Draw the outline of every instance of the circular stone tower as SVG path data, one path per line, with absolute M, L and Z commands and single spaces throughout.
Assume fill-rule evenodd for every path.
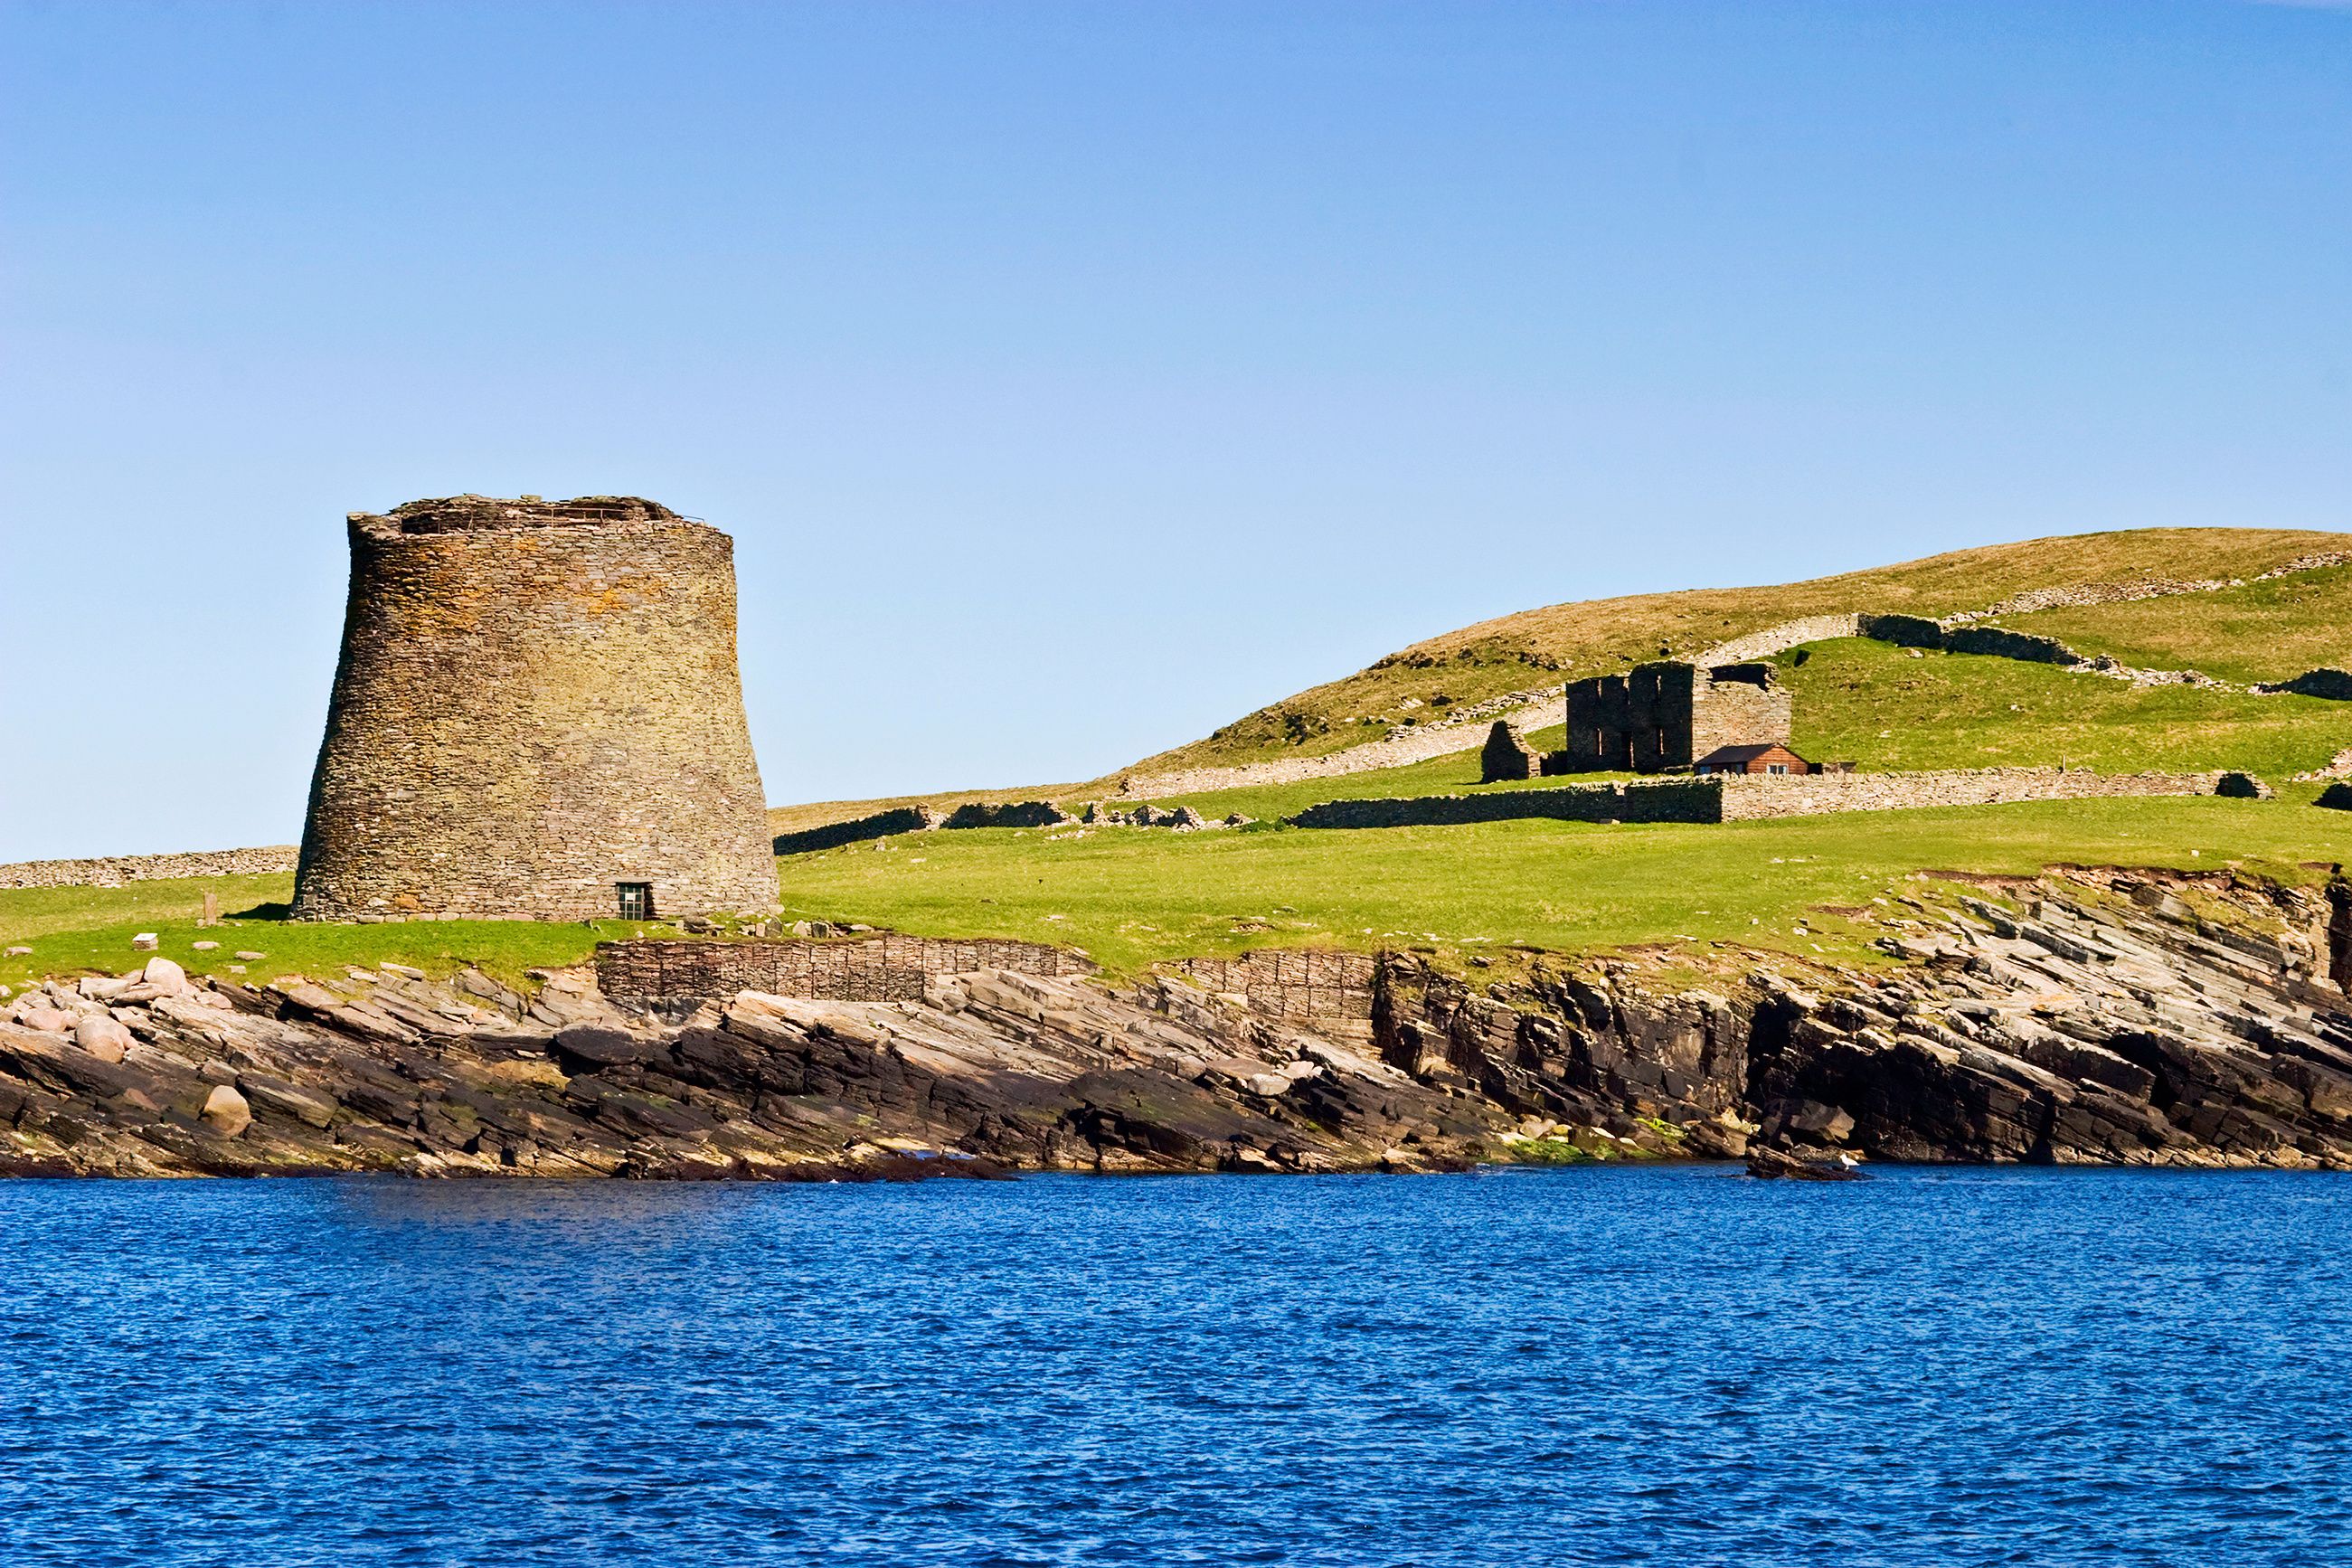
M 298 867 L 293 914 L 310 920 L 667 917 L 774 908 L 778 884 L 736 663 L 736 592 L 729 535 L 641 499 L 594 497 L 559 502 L 466 496 L 349 517 L 352 567 L 344 636 Z

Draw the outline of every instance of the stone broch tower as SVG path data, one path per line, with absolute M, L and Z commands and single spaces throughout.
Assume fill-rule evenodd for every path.
M 634 497 L 505 500 L 468 495 L 349 518 L 352 570 L 343 642 L 302 842 L 293 912 L 300 919 L 583 918 L 767 910 L 778 900 L 763 797 L 740 696 L 730 538 L 718 530 Z

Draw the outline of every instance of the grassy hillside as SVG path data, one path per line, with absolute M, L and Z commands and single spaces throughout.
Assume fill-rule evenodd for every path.
M 1933 653 L 1912 658 L 1905 650 L 1866 640 L 1843 639 L 1814 646 L 1778 660 L 1794 700 L 1796 748 L 1816 760 L 1853 760 L 1871 769 L 1916 769 L 2004 765 L 2084 765 L 2104 772 L 2249 770 L 2273 782 L 2325 765 L 2337 751 L 2352 745 L 2352 704 L 2295 696 L 2252 696 L 2184 686 L 2137 689 L 2104 677 L 2002 658 Z
M 2352 548 L 2352 534 L 2254 530 L 2148 530 L 2069 536 L 1953 552 L 1910 563 L 1785 585 L 1649 595 L 1547 606 L 1446 633 L 1385 658 L 1367 669 L 1262 709 L 1203 739 L 1137 763 L 1139 772 L 1326 753 L 1379 738 L 1407 720 L 1442 714 L 1451 705 L 1626 667 L 1667 653 L 1686 655 L 1736 636 L 1811 615 L 1856 610 L 1897 611 L 1932 616 L 1980 608 L 2029 588 L 2143 579 L 2249 576 L 2303 555 Z M 2146 601 L 2135 626 L 2155 628 L 2190 625 L 2205 613 L 2201 597 Z M 2306 610 L 2288 605 L 2272 621 L 2305 628 L 2315 644 L 2327 640 L 2316 626 L 2345 622 L 2316 603 Z
M 2352 568 L 2340 566 L 2195 596 L 2046 611 L 2001 618 L 2000 625 L 2059 638 L 2086 655 L 2106 654 L 2137 668 L 2195 668 L 2220 678 L 2248 682 L 2284 679 L 2320 666 L 2352 668 Z

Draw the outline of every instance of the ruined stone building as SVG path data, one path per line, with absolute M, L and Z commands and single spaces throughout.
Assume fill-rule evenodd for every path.
M 294 914 L 308 919 L 666 917 L 772 909 L 778 895 L 761 787 L 742 704 L 736 647 L 736 594 L 729 535 L 643 499 L 596 497 L 557 502 L 466 495 L 349 518 L 352 570 L 343 639 L 297 870 Z
M 1688 768 L 1725 746 L 1786 745 L 1791 737 L 1792 701 L 1768 662 L 1741 663 L 1703 668 L 1675 659 L 1638 665 L 1627 672 L 1571 682 L 1566 689 L 1566 750 L 1546 759 L 1546 772 L 1630 771 L 1646 773 Z

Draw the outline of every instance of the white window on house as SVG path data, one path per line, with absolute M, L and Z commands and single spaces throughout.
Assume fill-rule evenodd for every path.
M 616 884 L 620 919 L 647 921 L 655 918 L 651 884 L 644 882 L 622 882 Z
M 1789 769 L 1785 763 L 1768 763 L 1766 771 L 1770 774 L 1788 774 Z

